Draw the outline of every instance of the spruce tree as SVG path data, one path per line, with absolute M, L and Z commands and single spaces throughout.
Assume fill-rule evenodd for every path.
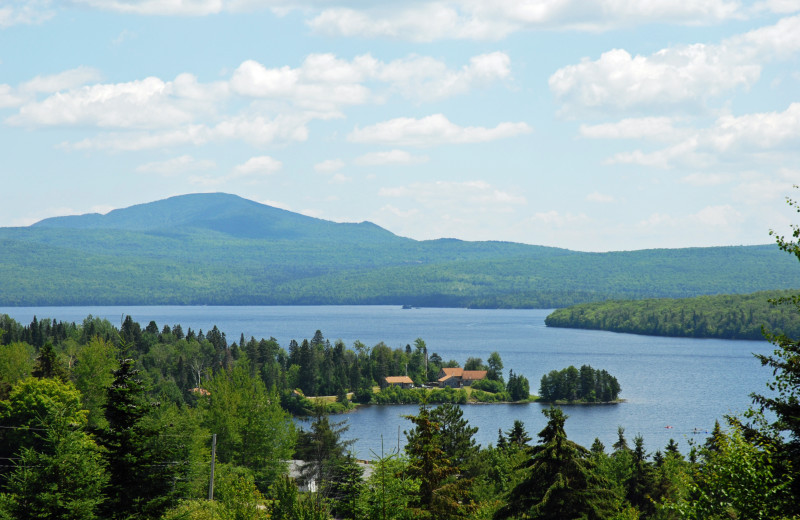
M 567 417 L 559 407 L 542 411 L 549 420 L 546 426 L 539 434 L 540 441 L 538 445 L 530 449 L 530 457 L 523 465 L 524 477 L 508 495 L 506 504 L 497 511 L 494 517 L 497 520 L 509 518 L 531 518 L 551 520 L 594 519 L 608 518 L 614 511 L 618 498 L 609 488 L 608 484 L 595 472 L 595 464 L 587 449 L 567 439 L 563 424 Z
M 173 498 L 174 480 L 178 475 L 181 461 L 176 461 L 169 447 L 158 439 L 159 432 L 144 426 L 142 420 L 148 413 L 150 404 L 146 402 L 143 383 L 139 378 L 132 359 L 124 359 L 114 374 L 114 380 L 109 388 L 105 408 L 105 416 L 108 426 L 100 432 L 99 439 L 104 451 L 110 474 L 108 500 L 104 505 L 105 513 L 108 518 L 120 519 L 127 518 L 146 518 L 157 516 L 170 505 Z

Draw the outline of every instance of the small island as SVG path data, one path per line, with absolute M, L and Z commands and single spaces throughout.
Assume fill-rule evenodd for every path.
M 612 376 L 605 370 L 597 370 L 588 365 L 584 365 L 577 369 L 573 365 L 559 371 L 554 370 L 543 376 L 541 380 L 539 392 L 539 401 L 557 404 L 605 404 L 622 402 L 618 397 L 621 388 L 616 378 Z

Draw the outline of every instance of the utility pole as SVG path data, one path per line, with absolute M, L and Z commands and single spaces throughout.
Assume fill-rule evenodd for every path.
M 210 469 L 211 467 L 210 476 L 209 494 L 208 499 L 213 502 L 214 481 L 215 461 L 216 444 L 217 434 L 212 434 L 212 447 L 211 462 Z

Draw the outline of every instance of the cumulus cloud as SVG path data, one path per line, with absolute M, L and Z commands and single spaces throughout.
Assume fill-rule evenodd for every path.
M 236 166 L 230 172 L 225 175 L 219 176 L 208 175 L 200 176 L 194 176 L 189 179 L 191 183 L 205 187 L 213 187 L 227 184 L 234 181 L 240 181 L 246 179 L 254 183 L 281 170 L 283 166 L 282 162 L 269 156 L 257 156 L 249 159 L 244 163 Z
M 269 175 L 277 172 L 282 169 L 282 162 L 269 156 L 259 156 L 251 158 L 244 163 L 236 166 L 234 169 L 234 175 L 240 177 L 254 175 Z
M 586 59 L 579 63 L 558 69 L 549 79 L 549 87 L 567 110 L 593 109 L 611 111 L 666 109 L 673 110 L 677 107 L 690 109 L 702 106 L 708 100 L 738 88 L 749 88 L 759 79 L 764 61 L 785 59 L 800 52 L 800 15 L 782 19 L 776 24 L 727 39 L 719 44 L 699 44 L 677 46 L 663 49 L 649 56 L 633 55 L 623 49 L 615 49 L 605 52 L 596 60 Z
M 786 110 L 778 112 L 752 113 L 740 116 L 722 115 L 709 127 L 694 130 L 683 139 L 668 147 L 649 152 L 639 150 L 617 153 L 607 160 L 609 164 L 632 164 L 663 168 L 670 168 L 678 164 L 698 168 L 704 168 L 724 161 L 738 164 L 742 167 L 757 167 L 769 158 L 768 153 L 782 153 L 797 158 L 797 150 L 800 145 L 800 103 L 792 103 Z
M 8 122 L 15 125 L 36 126 L 67 125 L 94 125 L 100 127 L 133 128 L 154 128 L 175 126 L 192 121 L 194 117 L 192 111 L 172 101 L 171 97 L 175 89 L 175 85 L 152 76 L 143 80 L 114 84 L 99 84 L 57 93 L 39 102 L 27 103 L 20 108 L 19 113 L 8 118 Z
M 353 142 L 384 144 L 398 146 L 416 146 L 420 147 L 444 144 L 463 144 L 478 143 L 513 137 L 532 132 L 531 127 L 523 122 L 512 123 L 508 122 L 501 123 L 494 128 L 476 127 L 463 127 L 450 122 L 443 114 L 437 114 L 418 119 L 414 118 L 398 118 L 362 128 L 356 127 L 347 138 Z
M 139 166 L 135 170 L 145 173 L 155 173 L 167 176 L 175 175 L 187 172 L 210 169 L 216 167 L 216 163 L 211 160 L 198 160 L 189 155 L 184 155 L 163 161 L 150 162 Z
M 270 68 L 253 60 L 244 61 L 235 71 L 230 82 L 233 90 L 240 95 L 255 98 L 268 98 L 289 100 L 298 106 L 318 109 L 333 110 L 340 106 L 355 105 L 381 100 L 390 93 L 425 101 L 440 99 L 463 93 L 473 88 L 487 85 L 495 81 L 507 79 L 511 76 L 510 57 L 500 51 L 472 57 L 469 62 L 460 69 L 451 69 L 444 62 L 430 57 L 412 56 L 388 62 L 377 60 L 368 54 L 357 56 L 350 61 L 341 59 L 332 54 L 310 54 L 298 68 L 292 68 L 287 66 Z M 385 85 L 387 92 L 383 94 L 375 94 L 367 84 Z
M 355 159 L 355 163 L 362 166 L 373 166 L 397 164 L 418 164 L 427 162 L 430 157 L 423 155 L 413 155 L 404 150 L 396 150 L 367 153 Z
M 499 39 L 518 31 L 544 29 L 569 29 L 595 31 L 655 22 L 695 25 L 714 23 L 744 15 L 738 2 L 730 0 L 704 0 L 689 2 L 662 0 L 646 2 L 623 2 L 616 0 L 597 0 L 589 2 L 579 0 L 529 1 L 509 0 L 452 0 L 381 5 L 364 9 L 342 6 L 328 7 L 309 20 L 308 24 L 315 32 L 333 36 L 382 37 L 426 42 L 441 39 L 467 39 L 486 40 Z

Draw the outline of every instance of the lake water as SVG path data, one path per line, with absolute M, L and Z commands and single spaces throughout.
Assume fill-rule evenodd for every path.
M 273 307 L 161 306 L 99 307 L 74 307 L 0 308 L 1 312 L 26 325 L 34 317 L 80 322 L 89 314 L 110 320 L 118 326 L 126 313 L 144 326 L 154 319 L 161 329 L 165 324 L 206 331 L 216 325 L 226 334 L 229 342 L 238 341 L 240 334 L 262 338 L 275 337 L 284 348 L 293 339 L 311 338 L 318 329 L 331 341 L 341 339 L 350 347 L 357 339 L 370 346 L 382 341 L 391 347 L 403 347 L 422 337 L 430 353 L 437 352 L 444 360 L 454 359 L 463 364 L 469 356 L 486 359 L 492 351 L 500 352 L 507 376 L 509 368 L 527 377 L 535 394 L 542 376 L 549 371 L 585 364 L 607 371 L 619 379 L 625 404 L 564 407 L 567 414 L 566 431 L 571 439 L 589 448 L 596 436 L 609 448 L 616 441 L 618 425 L 624 427 L 630 444 L 637 433 L 643 435 L 648 452 L 663 448 L 673 437 L 686 452 L 690 441 L 702 443 L 716 420 L 748 409 L 750 392 L 765 392 L 770 370 L 761 366 L 752 353 L 770 353 L 774 347 L 766 342 L 653 337 L 596 331 L 547 328 L 543 321 L 549 310 L 482 310 L 426 308 L 405 310 L 394 306 L 341 306 Z M 359 458 L 370 458 L 396 449 L 404 440 L 403 431 L 411 426 L 402 416 L 417 412 L 417 406 L 370 406 L 337 418 L 348 422 Z M 543 404 L 518 405 L 464 405 L 464 416 L 479 429 L 476 440 L 484 446 L 496 442 L 498 429 L 508 430 L 516 419 L 522 420 L 532 438 L 544 427 Z

